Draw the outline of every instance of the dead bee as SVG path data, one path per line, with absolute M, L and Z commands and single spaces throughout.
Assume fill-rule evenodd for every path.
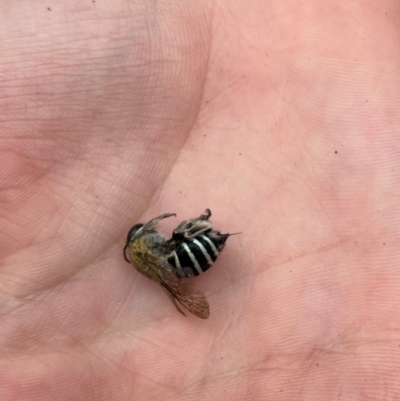
M 176 215 L 172 214 L 163 214 L 151 220 L 145 224 L 136 224 L 128 232 L 124 249 L 124 257 L 127 262 L 133 264 L 138 271 L 154 281 L 159 282 L 179 312 L 183 313 L 179 307 L 178 303 L 195 315 L 206 320 L 210 314 L 208 302 L 202 292 L 182 282 L 183 278 L 196 276 L 204 272 L 213 264 L 222 250 L 229 236 L 234 234 L 222 234 L 218 231 L 213 230 L 210 220 L 211 211 L 206 209 L 205 214 L 193 219 L 181 222 L 173 231 L 172 237 L 168 239 L 156 230 L 158 221 Z

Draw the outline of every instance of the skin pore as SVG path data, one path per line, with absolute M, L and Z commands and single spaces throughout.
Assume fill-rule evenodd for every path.
M 400 149 L 399 140 L 399 6 L 396 1 L 235 1 L 109 2 L 99 1 L 7 2 L 1 5 L 0 188 L 0 400 L 186 400 L 399 400 L 400 337 L 399 210 Z M 179 314 L 158 285 L 142 276 L 122 258 L 128 228 L 166 212 L 178 214 L 159 225 L 166 235 L 182 221 L 199 215 L 210 207 L 214 227 L 222 232 L 242 232 L 230 239 L 215 266 L 192 282 L 207 295 L 212 314 L 207 321 Z

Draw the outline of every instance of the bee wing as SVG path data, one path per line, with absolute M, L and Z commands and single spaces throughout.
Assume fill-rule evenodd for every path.
M 177 301 L 187 310 L 200 318 L 205 319 L 209 318 L 210 314 L 209 305 L 202 291 L 196 289 L 192 286 L 187 284 L 183 284 L 181 279 L 176 274 L 173 267 L 168 263 L 149 254 L 145 254 L 144 260 L 147 266 L 159 277 L 161 285 L 180 313 L 184 314 L 178 305 Z
M 186 309 L 193 314 L 200 318 L 205 319 L 209 318 L 210 314 L 209 305 L 202 291 L 195 289 L 190 286 L 185 284 L 181 284 L 178 286 L 173 287 L 162 282 L 161 283 L 162 287 L 177 308 L 179 312 L 183 313 L 176 302 L 177 301 Z

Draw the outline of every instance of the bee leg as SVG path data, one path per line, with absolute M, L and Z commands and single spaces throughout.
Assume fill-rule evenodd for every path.
M 143 228 L 144 231 L 150 231 L 155 229 L 159 221 L 166 218 L 173 216 L 177 217 L 175 213 L 165 213 L 167 214 L 163 214 L 149 221 Z
M 207 222 L 208 223 L 203 223 L 204 220 L 195 219 L 198 221 L 194 223 L 191 221 L 181 223 L 173 232 L 172 237 L 173 240 L 178 241 L 189 240 L 193 238 L 202 234 L 207 231 L 211 229 L 211 224 Z
M 189 278 L 194 277 L 194 274 L 192 269 L 188 267 L 184 267 L 186 268 L 183 268 L 183 271 L 186 278 Z
M 179 242 L 180 241 L 189 240 L 198 236 L 211 229 L 212 227 L 211 222 L 207 221 L 211 215 L 210 209 L 206 209 L 205 214 L 198 217 L 190 220 L 184 221 L 178 225 L 178 227 L 173 230 L 172 239 Z
M 211 216 L 212 215 L 211 210 L 207 208 L 205 211 L 205 214 L 203 214 L 197 219 L 202 220 L 208 220 Z

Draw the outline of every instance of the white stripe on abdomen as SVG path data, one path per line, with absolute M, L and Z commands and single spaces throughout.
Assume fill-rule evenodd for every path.
M 198 273 L 198 274 L 202 274 L 203 272 L 203 271 L 200 266 L 196 258 L 191 251 L 189 247 L 186 243 L 181 244 L 189 256 L 194 266 Z

